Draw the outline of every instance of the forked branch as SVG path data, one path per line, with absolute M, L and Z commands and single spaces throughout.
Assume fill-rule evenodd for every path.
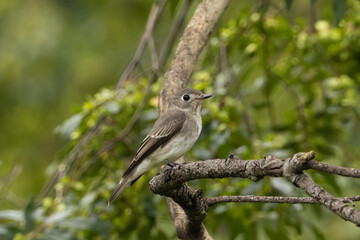
M 354 201 L 360 201 L 360 196 L 340 198 L 335 198 L 329 193 L 317 184 L 306 174 L 303 171 L 311 168 L 314 164 L 315 153 L 312 151 L 305 153 L 297 153 L 292 157 L 284 160 L 271 156 L 264 156 L 264 158 L 259 160 L 241 160 L 231 155 L 226 159 L 218 159 L 194 162 L 179 165 L 169 169 L 161 174 L 154 177 L 150 182 L 150 188 L 154 193 L 170 197 L 183 208 L 189 220 L 194 221 L 203 221 L 209 208 L 215 204 L 229 202 L 241 202 L 284 203 L 294 204 L 296 203 L 321 204 L 345 220 L 350 221 L 359 226 L 360 224 L 360 212 L 354 208 Z M 288 197 L 266 196 L 221 196 L 210 198 L 203 197 L 201 189 L 195 190 L 185 184 L 188 181 L 207 178 L 224 178 L 231 177 L 246 178 L 257 181 L 266 176 L 273 177 L 283 177 L 290 181 L 296 186 L 304 190 L 311 197 Z M 333 169 L 333 174 L 342 173 L 338 175 L 353 177 L 360 177 L 354 173 L 359 171 L 356 169 L 349 170 L 347 175 L 342 167 L 331 166 L 326 164 L 317 164 L 317 170 L 327 172 L 329 168 Z M 352 206 L 346 204 L 350 202 Z

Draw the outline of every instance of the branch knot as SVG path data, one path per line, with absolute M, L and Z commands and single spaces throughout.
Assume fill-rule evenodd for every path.
M 296 175 L 299 174 L 303 173 L 303 171 L 309 168 L 308 165 L 309 161 L 314 160 L 315 156 L 316 155 L 314 151 L 309 151 L 311 152 L 305 152 L 307 153 L 302 152 L 295 154 L 293 157 L 286 159 L 283 168 L 283 173 L 284 177 L 285 177 L 292 182 L 294 182 Z

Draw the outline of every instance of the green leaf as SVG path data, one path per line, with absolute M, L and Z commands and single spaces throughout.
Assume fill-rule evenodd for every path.
M 118 102 L 114 101 L 109 101 L 111 102 L 106 103 L 104 106 L 105 109 L 109 112 L 113 114 L 115 114 L 119 113 L 120 109 Z
M 85 230 L 94 231 L 104 237 L 104 239 L 108 239 L 112 227 L 110 223 L 95 218 L 91 218 L 77 217 L 78 218 L 73 218 L 64 220 L 58 223 L 59 226 L 64 227 L 71 229 L 78 230 Z
M 16 233 L 20 232 L 20 228 L 19 230 L 17 227 L 10 225 L 0 225 L 0 239 L 7 240 L 13 240 Z
M 17 221 L 20 222 L 24 221 L 24 216 L 22 211 L 20 210 L 3 210 L 5 211 L 0 211 L 0 219 L 11 220 Z
M 72 240 L 76 239 L 73 233 L 73 232 L 68 231 L 64 230 L 60 230 L 56 229 L 52 228 L 54 229 L 49 229 L 49 230 L 45 232 L 43 236 L 38 239 L 41 240 L 56 240 L 60 239 L 65 240 Z
M 65 219 L 71 215 L 76 209 L 73 207 L 67 207 L 66 209 L 60 212 L 58 212 L 52 215 L 45 219 L 44 223 L 51 224 L 56 223 Z
M 346 9 L 346 1 L 344 0 L 333 0 L 333 7 L 335 23 L 338 25 L 342 18 L 344 17 Z
M 286 8 L 288 10 L 290 10 L 291 6 L 292 6 L 293 0 L 285 0 Z
M 287 181 L 281 178 L 271 178 L 270 180 L 272 187 L 276 189 L 278 191 L 284 195 L 289 195 L 294 194 L 294 186 Z
M 56 127 L 54 131 L 54 132 L 62 135 L 68 138 L 70 137 L 71 133 L 77 129 L 81 122 L 83 118 L 83 114 L 81 113 L 79 113 L 74 115 L 61 124 Z
M 36 206 L 33 198 L 31 196 L 31 198 L 26 206 L 24 211 L 25 227 L 25 232 L 27 233 L 34 229 L 35 225 L 35 220 L 34 213 L 36 209 Z

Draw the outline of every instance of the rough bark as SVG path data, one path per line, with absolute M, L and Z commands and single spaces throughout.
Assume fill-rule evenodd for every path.
M 168 69 L 165 74 L 160 96 L 159 107 L 161 113 L 168 108 L 168 100 L 179 90 L 186 87 L 195 68 L 198 58 L 204 47 L 208 41 L 210 35 L 223 12 L 231 0 L 203 0 L 197 8 L 180 39 L 173 59 Z
M 150 189 L 155 193 L 172 198 L 175 202 L 181 206 L 190 221 L 203 221 L 209 208 L 216 203 L 227 202 L 271 202 L 294 203 L 317 203 L 324 206 L 345 220 L 350 221 L 359 226 L 360 222 L 360 212 L 353 207 L 345 204 L 354 201 L 359 201 L 360 197 L 358 196 L 351 198 L 336 198 L 318 185 L 306 174 L 303 171 L 311 168 L 316 154 L 312 151 L 307 153 L 297 153 L 293 157 L 283 160 L 270 156 L 265 156 L 260 160 L 243 160 L 236 158 L 231 155 L 226 159 L 218 159 L 194 162 L 178 165 L 153 178 L 150 182 Z M 220 178 L 231 177 L 246 178 L 257 181 L 266 176 L 275 177 L 283 177 L 287 179 L 310 195 L 311 199 L 307 198 L 243 196 L 221 196 L 213 198 L 202 197 L 202 189 L 195 190 L 185 184 L 186 182 L 197 179 L 212 178 Z M 319 171 L 326 171 L 330 168 L 336 173 L 343 168 L 320 163 L 316 165 Z M 349 176 L 359 177 L 359 174 L 354 176 L 354 169 L 348 171 Z M 344 175 L 343 170 L 340 174 Z

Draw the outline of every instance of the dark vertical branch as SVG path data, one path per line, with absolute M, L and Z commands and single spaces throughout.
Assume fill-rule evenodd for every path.
M 317 20 L 316 5 L 315 7 L 316 1 L 317 0 L 311 0 L 310 3 L 309 11 L 310 27 L 310 32 L 314 33 L 315 31 L 316 33 L 315 24 Z

